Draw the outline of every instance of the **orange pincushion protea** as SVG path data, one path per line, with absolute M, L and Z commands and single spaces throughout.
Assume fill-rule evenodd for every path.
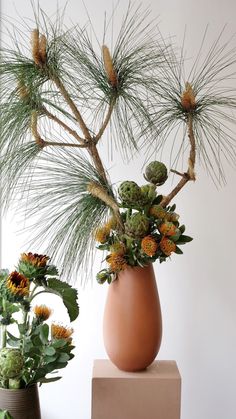
M 29 288 L 30 284 L 29 280 L 25 276 L 21 274 L 16 271 L 15 271 L 11 273 L 7 279 L 6 284 L 6 286 L 10 292 L 16 296 L 27 297 L 29 294 Z
M 49 259 L 49 257 L 45 255 L 36 254 L 36 253 L 34 254 L 30 252 L 31 253 L 25 253 L 21 254 L 21 256 L 20 261 L 31 264 L 32 265 L 36 267 L 45 267 Z
M 111 270 L 114 272 L 118 272 L 125 269 L 128 266 L 126 261 L 123 255 L 114 252 L 107 256 L 107 261 L 110 266 Z
M 56 339 L 61 339 L 70 340 L 73 333 L 73 329 L 72 328 L 68 328 L 58 324 L 53 323 L 51 326 L 51 333 L 53 338 Z
M 164 235 L 168 236 L 172 236 L 176 234 L 176 227 L 173 223 L 169 222 L 166 222 L 162 224 L 159 227 L 159 231 Z
M 36 305 L 34 308 L 34 312 L 37 318 L 41 321 L 46 321 L 50 316 L 52 312 L 52 310 L 45 305 Z
M 170 256 L 172 252 L 175 252 L 176 248 L 176 244 L 171 240 L 166 237 L 163 237 L 160 243 L 160 247 L 162 251 L 166 256 Z
M 105 226 L 110 233 L 110 230 L 114 230 L 117 226 L 117 221 L 115 217 L 111 217 L 107 222 L 105 225 Z
M 149 256 L 152 257 L 156 253 L 158 246 L 158 244 L 152 236 L 147 236 L 143 238 L 141 242 L 141 247 L 144 253 Z

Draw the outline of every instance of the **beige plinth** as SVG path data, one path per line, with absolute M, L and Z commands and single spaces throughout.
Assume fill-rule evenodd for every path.
M 133 373 L 129 373 L 118 370 L 109 360 L 95 360 L 94 365 L 92 383 L 92 419 L 180 419 L 181 391 L 181 378 L 175 361 L 156 361 L 145 371 Z

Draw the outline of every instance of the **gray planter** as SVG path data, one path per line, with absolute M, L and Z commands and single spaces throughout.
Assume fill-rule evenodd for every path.
M 0 408 L 4 410 L 4 409 L 8 410 L 11 415 L 12 415 L 14 419 L 41 419 L 38 389 L 37 385 L 33 385 L 25 389 L 14 390 L 8 389 L 4 389 L 0 388 Z

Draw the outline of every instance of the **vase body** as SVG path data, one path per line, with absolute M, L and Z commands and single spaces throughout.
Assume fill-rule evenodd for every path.
M 0 408 L 3 410 L 8 410 L 14 419 L 41 419 L 38 389 L 37 385 L 33 385 L 25 389 L 14 390 L 8 389 L 4 389 L 0 388 Z
M 145 267 L 130 267 L 119 273 L 118 278 L 109 285 L 107 299 L 105 307 L 103 329 L 105 347 L 110 360 L 121 370 L 133 372 L 142 370 L 148 367 L 154 360 L 159 350 L 162 336 L 162 324 L 160 302 L 152 263 Z

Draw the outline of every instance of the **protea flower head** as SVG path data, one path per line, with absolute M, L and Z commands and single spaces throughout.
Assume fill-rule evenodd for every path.
M 8 277 L 6 281 L 6 286 L 10 294 L 10 295 L 18 297 L 27 297 L 29 294 L 29 290 L 30 284 L 29 279 L 20 273 L 16 271 L 13 271 Z
M 51 334 L 53 339 L 60 339 L 71 340 L 71 336 L 73 333 L 73 329 L 68 327 L 62 326 L 63 325 L 53 323 L 51 326 Z
M 45 305 L 36 305 L 33 310 L 36 317 L 39 322 L 42 322 L 47 320 L 50 316 L 52 312 L 52 310 Z

